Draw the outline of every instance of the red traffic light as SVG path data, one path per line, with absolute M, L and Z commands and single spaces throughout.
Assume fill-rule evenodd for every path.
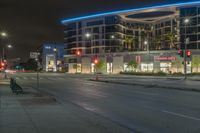
M 94 59 L 94 64 L 98 64 L 98 59 Z
M 186 50 L 186 56 L 189 57 L 191 56 L 191 51 L 190 50 Z
M 2 62 L 1 65 L 3 68 L 5 65 L 5 63 Z
M 79 50 L 77 50 L 76 53 L 77 56 L 80 56 L 81 55 L 81 51 Z

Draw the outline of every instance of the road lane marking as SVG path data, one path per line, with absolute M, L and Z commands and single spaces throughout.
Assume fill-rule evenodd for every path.
M 176 116 L 180 117 L 194 120 L 199 121 L 200 121 L 200 118 L 194 117 L 187 115 L 177 113 L 165 110 L 161 110 L 162 112 Z

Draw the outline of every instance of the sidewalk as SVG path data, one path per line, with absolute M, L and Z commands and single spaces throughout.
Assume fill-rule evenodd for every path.
M 119 77 L 111 78 L 107 78 L 103 77 L 102 79 L 101 76 L 97 82 L 113 83 L 117 84 L 130 85 L 137 85 L 151 87 L 159 87 L 169 89 L 185 90 L 188 91 L 195 91 L 200 92 L 200 78 L 194 78 L 194 76 L 191 80 L 191 76 L 189 79 L 185 80 L 184 81 L 183 77 L 165 78 L 167 77 L 160 78 L 153 76 L 155 77 L 135 76 L 131 77 L 131 76 L 127 78 Z M 96 81 L 97 80 L 91 79 L 92 81 Z
M 128 132 L 130 131 L 108 120 L 87 111 L 77 106 L 67 102 L 61 103 L 57 102 L 53 97 L 46 95 L 42 94 L 38 94 L 34 89 L 30 88 L 23 88 L 25 93 L 26 94 L 21 94 L 17 95 L 12 93 L 8 85 L 9 81 L 0 79 L 0 133 L 68 133 L 66 132 L 73 133 L 98 133 L 111 132 L 115 133 L 120 132 Z

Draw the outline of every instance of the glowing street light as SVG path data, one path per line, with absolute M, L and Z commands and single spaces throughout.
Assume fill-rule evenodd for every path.
M 57 52 L 57 48 L 54 48 L 53 51 L 56 52 Z
M 91 34 L 90 33 L 86 33 L 85 36 L 86 38 L 90 38 L 91 36 Z
M 184 18 L 184 23 L 187 24 L 191 21 L 189 20 L 191 19 L 187 18 L 185 20 Z
M 148 41 L 144 41 L 144 44 L 147 45 L 148 43 Z
M 111 39 L 115 39 L 115 36 L 113 35 L 111 35 Z
M 6 46 L 9 48 L 13 48 L 14 47 L 10 44 Z
M 0 33 L 2 37 L 7 37 L 7 33 L 6 32 L 2 32 Z

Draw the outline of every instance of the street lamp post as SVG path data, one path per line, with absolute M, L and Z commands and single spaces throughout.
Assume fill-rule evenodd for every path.
M 109 57 L 111 57 L 111 46 L 113 43 L 114 38 L 115 40 L 115 35 L 111 35 L 110 37 L 111 41 L 108 42 L 110 42 L 109 49 Z M 111 63 L 109 59 L 109 74 L 113 73 L 112 72 Z M 112 56 L 112 58 L 113 58 L 113 57 Z
M 8 36 L 6 32 L 0 32 L 0 37 L 2 38 L 6 38 Z M 4 61 L 5 48 L 3 46 L 2 53 L 2 61 Z M 11 46 L 10 44 L 9 46 Z
M 146 45 L 148 57 L 148 62 L 150 62 L 150 52 L 149 47 L 149 43 L 146 39 L 146 41 L 144 41 L 145 46 Z M 149 71 L 149 64 L 147 64 L 147 71 Z
M 1 62 L 5 62 L 5 48 L 3 46 L 3 56 L 2 57 L 3 61 Z M 8 49 L 13 48 L 13 46 L 9 44 L 8 46 L 7 44 L 7 48 L 10 48 Z M 5 80 L 7 78 L 7 74 L 5 70 L 4 73 L 5 71 Z M 6 69 L 6 68 L 5 67 L 5 69 Z
M 53 50 L 55 54 L 55 71 L 57 71 L 57 48 L 54 48 Z
M 85 35 L 86 39 L 91 39 L 89 40 L 90 42 L 91 47 L 90 45 L 91 48 L 91 53 L 93 53 L 93 49 L 92 45 L 91 34 L 90 33 L 86 33 Z
M 189 38 L 187 38 L 186 33 L 187 33 L 186 30 L 187 30 L 186 25 L 189 24 L 190 20 L 191 19 L 188 18 L 184 19 L 185 31 L 185 42 L 184 40 L 185 43 L 183 53 L 184 51 L 184 79 L 187 79 L 187 69 L 186 56 L 187 45 L 189 42 Z

